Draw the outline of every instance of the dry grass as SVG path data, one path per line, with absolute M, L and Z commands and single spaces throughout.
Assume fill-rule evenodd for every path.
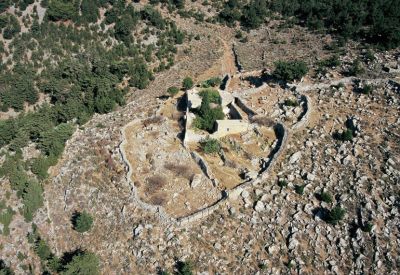
M 226 164 L 224 165 L 230 168 L 236 169 L 238 168 L 238 164 L 235 162 L 231 160 L 229 160 L 227 159 L 224 164 Z
M 164 167 L 172 172 L 177 176 L 179 176 L 185 178 L 189 180 L 193 177 L 193 171 L 191 167 L 187 165 L 179 165 L 171 163 L 168 163 L 164 165 Z
M 162 122 L 163 118 L 160 116 L 155 116 L 148 118 L 143 121 L 142 123 L 144 127 L 148 127 L 150 125 L 154 124 L 158 125 Z
M 165 205 L 166 201 L 166 199 L 160 195 L 158 194 L 151 196 L 150 200 L 149 201 L 151 204 L 156 205 L 162 206 Z
M 154 175 L 156 176 L 152 176 L 147 179 L 146 192 L 147 193 L 154 193 L 161 190 L 161 188 L 165 186 L 167 183 L 167 181 L 165 177 L 160 175 Z

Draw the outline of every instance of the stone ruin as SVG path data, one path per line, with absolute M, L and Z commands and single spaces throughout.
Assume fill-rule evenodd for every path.
M 192 125 L 195 115 L 191 110 L 197 108 L 201 105 L 202 100 L 199 94 L 199 88 L 194 88 L 185 92 L 186 108 L 185 115 L 183 144 L 195 163 L 199 166 L 204 176 L 210 180 L 215 187 L 219 184 L 218 180 L 215 176 L 215 172 L 204 157 L 194 150 L 191 150 L 189 144 L 198 143 L 207 137 L 218 139 L 234 134 L 242 134 L 251 131 L 257 132 L 259 126 L 254 118 L 262 117 L 262 115 L 253 110 L 240 95 L 241 91 L 228 92 L 229 84 L 231 80 L 231 76 L 226 76 L 225 79 L 224 89 L 217 89 L 220 95 L 222 100 L 221 106 L 225 115 L 225 119 L 216 121 L 215 126 L 215 130 L 212 134 L 205 132 L 200 132 L 193 129 Z M 243 180 L 231 188 L 225 189 L 221 192 L 220 198 L 214 202 L 185 216 L 174 218 L 161 206 L 156 206 L 142 201 L 137 193 L 135 185 L 131 180 L 132 168 L 125 156 L 124 142 L 122 142 L 120 148 L 123 159 L 127 162 L 128 172 L 127 180 L 131 183 L 134 198 L 142 208 L 154 213 L 162 221 L 168 223 L 173 223 L 181 226 L 192 223 L 209 215 L 226 203 L 231 199 L 235 200 L 243 191 L 256 185 L 267 179 L 272 168 L 285 149 L 290 134 L 290 130 L 278 120 L 275 125 L 269 126 L 277 138 L 271 146 L 272 150 L 261 160 L 260 166 L 258 171 L 250 171 L 244 175 Z M 295 131 L 305 126 L 308 122 L 311 111 L 311 102 L 307 96 L 299 96 L 300 100 L 302 101 L 303 111 L 297 122 L 290 126 L 291 131 Z M 242 91 L 244 93 L 256 92 L 266 87 L 264 83 L 261 87 L 253 88 Z M 222 149 L 219 156 L 224 160 L 225 156 Z M 191 185 L 195 185 L 194 180 L 193 178 Z

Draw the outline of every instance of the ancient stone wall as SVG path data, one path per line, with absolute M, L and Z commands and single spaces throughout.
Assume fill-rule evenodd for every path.
M 243 118 L 238 109 L 238 107 L 235 103 L 231 103 L 229 106 L 230 110 L 229 116 L 230 114 L 231 119 L 240 120 L 244 119 Z
M 214 174 L 212 172 L 211 168 L 209 167 L 207 162 L 197 153 L 193 151 L 192 150 L 191 155 L 194 160 L 199 166 L 203 172 L 210 180 L 214 180 L 215 178 Z
M 299 129 L 308 124 L 310 117 L 310 115 L 312 111 L 312 107 L 310 99 L 307 95 L 303 95 L 301 96 L 301 100 L 303 103 L 303 107 L 304 109 L 301 115 L 300 114 L 300 118 L 294 125 L 293 123 L 292 129 L 295 130 Z
M 288 132 L 285 126 L 279 123 L 275 128 L 277 132 L 278 139 L 279 139 L 275 149 L 274 150 L 275 152 L 268 163 L 266 169 L 259 174 L 256 178 L 242 183 L 235 187 L 230 190 L 226 190 L 226 195 L 222 197 L 219 201 L 212 205 L 187 216 L 177 219 L 177 224 L 182 226 L 189 223 L 194 222 L 206 217 L 214 212 L 220 207 L 225 204 L 227 199 L 237 199 L 240 194 L 246 189 L 251 187 L 259 183 L 267 178 L 268 174 L 286 146 L 288 138 Z
M 126 128 L 138 122 L 137 119 L 126 125 L 122 128 L 121 132 L 123 139 L 119 146 L 119 151 L 122 159 L 126 166 L 127 171 L 126 180 L 130 185 L 132 193 L 131 196 L 132 200 L 141 208 L 154 214 L 164 223 L 173 222 L 173 218 L 170 217 L 161 206 L 157 206 L 143 202 L 137 193 L 137 189 L 131 179 L 133 171 L 130 162 L 129 162 L 125 152 L 125 147 L 127 142 L 126 133 Z
M 245 104 L 243 100 L 238 97 L 235 97 L 235 104 L 239 107 L 250 117 L 255 116 L 257 113 Z

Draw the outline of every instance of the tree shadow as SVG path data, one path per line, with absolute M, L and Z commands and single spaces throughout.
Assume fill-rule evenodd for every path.
M 265 83 L 266 83 L 272 86 L 277 85 L 278 85 L 283 89 L 289 88 L 288 87 L 287 82 L 281 80 L 276 78 L 273 74 L 268 73 L 265 71 L 264 70 L 260 76 L 248 76 L 244 78 L 244 80 L 249 82 L 257 88 L 261 86 Z
M 327 218 L 329 214 L 329 210 L 325 208 L 321 207 L 318 207 L 314 209 L 313 208 L 312 212 L 315 217 L 317 217 L 326 222 L 327 220 Z
M 69 252 L 64 252 L 64 253 L 60 260 L 61 260 L 62 265 L 64 266 L 71 262 L 74 257 L 80 255 L 84 254 L 86 252 L 80 248 L 77 249 Z
M 188 104 L 188 102 L 186 94 L 184 94 L 184 95 L 179 98 L 178 97 L 176 108 L 177 106 L 177 110 L 182 112 L 186 111 Z
M 77 225 L 77 220 L 79 217 L 81 213 L 77 211 L 74 211 L 74 213 L 72 215 L 71 219 L 70 219 L 73 229 L 75 229 Z

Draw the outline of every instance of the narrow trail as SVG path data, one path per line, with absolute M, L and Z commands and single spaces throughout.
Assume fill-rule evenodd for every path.
M 236 73 L 237 71 L 236 63 L 235 62 L 235 58 L 233 54 L 232 47 L 225 40 L 220 37 L 219 38 L 223 45 L 224 51 L 223 58 L 222 56 L 221 72 L 224 74 L 228 74 L 232 75 Z

